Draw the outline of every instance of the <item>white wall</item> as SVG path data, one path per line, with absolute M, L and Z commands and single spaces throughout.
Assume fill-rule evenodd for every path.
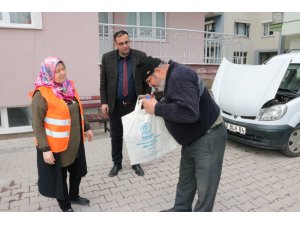
M 284 17 L 282 31 L 282 35 L 291 35 L 300 34 L 300 12 L 287 12 L 289 13 L 284 13 Z
M 80 95 L 99 95 L 99 88 L 100 84 L 98 58 L 99 58 L 98 25 L 98 13 L 42 13 L 43 30 L 23 29 L 0 28 L 0 69 L 0 107 L 26 106 L 30 104 L 30 100 L 27 93 L 34 88 L 34 83 L 39 71 L 43 59 L 50 55 L 59 57 L 66 62 L 68 78 L 74 80 Z
M 244 51 L 248 51 L 248 57 L 247 64 L 253 64 L 255 60 L 256 55 L 255 54 L 260 51 L 268 51 L 272 50 L 277 51 L 279 44 L 279 33 L 274 32 L 274 35 L 265 37 L 262 36 L 262 23 L 268 22 L 272 22 L 272 12 L 224 12 L 224 33 L 234 34 L 234 23 L 237 22 L 250 23 L 250 37 L 245 37 L 244 42 Z

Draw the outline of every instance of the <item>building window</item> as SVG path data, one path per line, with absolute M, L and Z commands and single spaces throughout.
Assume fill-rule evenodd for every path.
M 233 59 L 233 63 L 238 64 L 246 64 L 247 62 L 247 52 L 243 52 L 241 51 L 239 52 L 234 52 Z
M 0 12 L 0 29 L 1 27 L 10 28 L 21 28 L 38 29 L 42 29 L 42 18 L 41 13 L 35 12 Z
M 266 23 L 264 23 L 262 24 L 263 30 L 263 34 L 261 35 L 265 36 L 269 36 L 273 35 L 273 31 L 270 31 L 270 22 Z
M 259 55 L 259 62 L 257 63 L 262 64 L 268 60 L 272 57 L 278 54 L 276 53 L 278 52 L 260 52 Z
M 32 131 L 32 120 L 31 107 L 16 107 L 14 108 L 0 108 L 0 135 L 3 134 L 15 133 L 26 132 Z
M 137 27 L 135 28 L 130 27 L 126 30 L 130 33 L 130 35 L 136 38 L 143 39 L 165 39 L 166 33 L 167 32 L 163 29 L 158 29 L 161 28 L 165 28 L 166 26 L 166 14 L 163 12 L 128 12 L 127 15 L 126 20 L 126 24 L 129 25 L 133 25 Z M 145 27 L 140 27 L 142 26 L 147 26 Z M 153 27 L 157 27 L 158 28 L 153 28 Z
M 112 13 L 110 12 L 99 12 L 98 15 L 99 28 L 99 35 L 103 37 L 108 37 L 110 33 L 111 34 L 113 33 L 111 29 L 112 29 L 112 27 L 108 25 L 102 25 L 105 24 L 112 24 Z
M 32 122 L 31 117 L 31 112 L 29 108 L 30 107 L 20 107 L 18 108 L 7 108 L 8 122 L 8 126 L 11 127 L 15 127 L 26 126 L 31 125 Z
M 234 34 L 238 35 L 243 36 L 249 37 L 250 25 L 251 24 L 245 23 L 235 22 L 234 25 Z
M 206 21 L 205 24 L 205 31 L 210 32 L 215 32 L 215 20 L 208 20 L 210 21 Z

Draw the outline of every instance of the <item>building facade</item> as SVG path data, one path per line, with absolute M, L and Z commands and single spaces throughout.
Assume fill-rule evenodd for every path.
M 64 60 L 67 67 L 67 72 L 68 78 L 74 80 L 80 95 L 99 95 L 99 65 L 98 18 L 98 13 L 25 13 L 18 13 L 0 12 L 0 62 L 1 66 L 0 79 L 0 134 L 15 133 L 28 131 L 32 130 L 31 125 L 30 99 L 28 96 L 28 92 L 34 89 L 34 83 L 38 75 L 42 61 L 49 56 L 56 56 Z
M 223 12 L 219 13 L 218 12 L 214 13 L 207 13 L 205 19 L 205 31 L 216 32 L 238 35 L 239 37 L 243 38 L 243 45 L 240 46 L 240 50 L 233 52 L 233 63 L 252 64 L 261 64 L 271 57 L 277 54 L 280 43 L 280 35 L 277 33 L 270 30 L 270 25 L 272 22 L 272 12 Z
M 27 93 L 34 89 L 34 83 L 39 71 L 42 60 L 48 56 L 57 56 L 65 61 L 67 68 L 68 78 L 74 80 L 80 95 L 84 96 L 99 95 L 100 70 L 102 55 L 107 52 L 115 49 L 113 38 L 114 31 L 122 29 L 126 30 L 130 33 L 131 47 L 144 51 L 149 55 L 161 58 L 166 61 L 171 59 L 190 66 L 200 73 L 210 84 L 223 57 L 236 63 L 258 64 L 262 62 L 272 54 L 276 54 L 278 47 L 278 35 L 269 31 L 268 26 L 272 19 L 272 13 L 226 13 L 185 12 L 124 12 L 74 13 L 0 12 L 0 60 L 2 69 L 0 73 L 0 134 L 15 133 L 31 131 L 31 122 L 30 99 Z
M 284 37 L 285 43 L 284 42 L 285 49 L 293 50 L 294 49 L 300 50 L 300 12 L 285 12 L 283 18 L 282 24 L 282 28 L 281 35 Z

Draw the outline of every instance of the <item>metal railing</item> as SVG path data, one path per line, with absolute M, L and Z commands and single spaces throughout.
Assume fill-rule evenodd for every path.
M 272 24 L 276 24 L 283 23 L 283 21 L 284 13 L 282 12 L 273 12 L 272 15 Z
M 113 37 L 115 31 L 122 29 L 126 30 L 129 34 L 131 45 L 131 47 L 145 52 L 149 55 L 160 58 L 166 61 L 171 59 L 178 62 L 186 64 L 220 64 L 224 56 L 230 61 L 233 61 L 234 52 L 242 52 L 244 45 L 243 37 L 235 35 L 231 35 L 220 33 L 200 31 L 201 30 L 193 30 L 170 28 L 139 26 L 116 24 L 107 24 L 99 23 L 99 38 L 100 50 L 99 54 L 101 63 L 103 54 L 114 49 L 115 49 Z

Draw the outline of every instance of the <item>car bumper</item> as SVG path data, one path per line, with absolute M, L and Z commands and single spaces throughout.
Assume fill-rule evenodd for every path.
M 235 141 L 249 145 L 261 148 L 270 149 L 276 149 L 280 150 L 285 148 L 291 133 L 294 128 L 288 125 L 266 125 L 252 124 L 241 122 L 236 121 L 225 118 L 223 118 L 225 123 L 228 123 L 247 128 L 246 129 L 246 134 L 241 134 L 237 132 L 233 132 L 228 130 L 228 138 Z

